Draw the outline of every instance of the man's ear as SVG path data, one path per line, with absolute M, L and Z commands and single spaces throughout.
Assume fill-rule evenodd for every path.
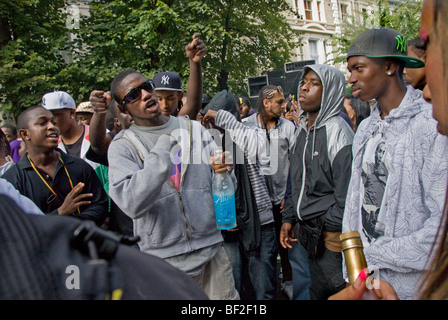
M 73 119 L 77 119 L 75 118 L 76 114 L 76 109 L 69 109 L 70 115 L 70 117 Z
M 178 106 L 177 108 L 179 112 L 182 107 L 184 105 L 182 100 L 184 96 L 184 94 L 181 90 L 179 93 L 178 91 Z
M 28 131 L 27 129 L 19 129 L 18 134 L 19 132 L 19 135 L 22 139 L 23 141 L 28 140 L 29 140 Z
M 114 127 L 121 129 L 125 127 L 120 123 L 119 119 L 115 117 L 113 123 L 114 123 Z
M 269 99 L 264 99 L 263 102 L 264 107 L 266 110 L 269 106 Z
M 398 63 L 392 59 L 386 59 L 385 65 L 386 69 L 386 74 L 389 75 L 393 75 L 398 71 L 399 67 Z

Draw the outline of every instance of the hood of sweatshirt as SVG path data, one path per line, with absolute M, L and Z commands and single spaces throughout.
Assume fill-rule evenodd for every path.
M 318 116 L 314 125 L 316 129 L 324 126 L 325 124 L 331 117 L 339 115 L 345 99 L 345 77 L 342 72 L 333 67 L 326 65 L 315 64 L 304 67 L 304 76 L 309 69 L 313 71 L 318 75 L 321 80 L 323 87 L 321 103 L 321 107 Z M 300 124 L 306 128 L 306 122 L 308 118 L 307 113 L 302 113 L 300 119 Z

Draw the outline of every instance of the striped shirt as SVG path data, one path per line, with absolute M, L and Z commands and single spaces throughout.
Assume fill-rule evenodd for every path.
M 271 169 L 270 175 L 265 177 L 270 180 L 269 186 L 270 186 L 269 190 L 271 201 L 277 205 L 281 203 L 285 195 L 290 164 L 289 159 L 289 154 L 294 149 L 297 136 L 296 127 L 292 122 L 283 118 L 279 118 L 276 125 L 269 130 L 270 140 L 270 161 L 269 161 Z M 265 132 L 257 120 L 257 113 L 244 119 L 242 123 L 250 127 L 257 127 Z

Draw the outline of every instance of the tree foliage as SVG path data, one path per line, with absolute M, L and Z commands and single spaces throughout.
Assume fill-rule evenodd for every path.
M 96 1 L 91 15 L 80 30 L 80 44 L 87 45 L 89 49 L 81 53 L 80 61 L 91 61 L 97 68 L 109 69 L 112 74 L 124 68 L 134 68 L 150 76 L 159 71 L 168 70 L 179 72 L 186 83 L 189 65 L 185 55 L 185 45 L 190 42 L 192 34 L 199 31 L 208 49 L 208 54 L 203 61 L 204 92 L 214 93 L 227 87 L 237 91 L 247 91 L 245 78 L 266 70 L 281 66 L 291 58 L 292 49 L 297 45 L 297 32 L 292 29 L 281 12 L 291 11 L 285 0 L 204 0 L 200 1 L 182 0 L 163 1 L 147 0 L 121 1 Z
M 0 21 L 1 25 L 0 32 L 0 99 L 5 100 L 13 112 L 17 114 L 19 110 L 37 103 L 47 88 L 58 86 L 59 80 L 58 74 L 64 69 L 64 61 L 62 52 L 67 49 L 68 38 L 65 22 L 65 13 L 60 9 L 64 7 L 64 0 L 42 0 L 38 1 L 28 0 L 0 2 Z
M 377 2 L 380 8 L 379 15 L 379 27 L 385 27 L 394 29 L 401 33 L 406 39 L 410 40 L 418 36 L 422 4 L 422 0 L 406 0 L 406 2 L 398 3 L 392 10 L 387 2 L 389 1 L 381 0 Z
M 343 35 L 333 37 L 334 42 L 337 47 L 335 63 L 341 62 L 345 62 L 345 56 L 352 41 L 360 34 L 365 31 L 374 27 L 385 27 L 394 29 L 401 33 L 407 40 L 411 40 L 417 37 L 419 29 L 422 4 L 422 0 L 407 0 L 404 2 L 399 2 L 392 8 L 387 0 L 380 0 L 376 1 L 370 1 L 371 5 L 377 9 L 370 12 L 359 12 L 358 15 L 362 16 L 362 22 L 356 21 L 353 16 L 352 18 L 343 22 Z
M 189 64 L 185 52 L 185 45 L 190 42 L 192 34 L 199 31 L 208 49 L 208 54 L 203 60 L 204 92 L 211 95 L 225 88 L 231 89 L 234 93 L 247 94 L 247 77 L 261 74 L 269 70 L 281 68 L 285 62 L 292 61 L 292 50 L 298 46 L 298 32 L 292 29 L 282 13 L 293 12 L 285 0 L 138 0 L 91 0 L 89 15 L 80 17 L 79 28 L 68 28 L 66 8 L 69 4 L 61 0 L 19 0 L 0 3 L 0 16 L 2 27 L 0 34 L 0 75 L 1 95 L 7 103 L 11 103 L 16 115 L 23 109 L 40 102 L 41 96 L 46 92 L 58 89 L 69 91 L 77 103 L 87 100 L 92 89 L 108 90 L 113 77 L 121 70 L 132 68 L 151 78 L 158 71 L 169 70 L 178 72 L 186 85 L 188 77 Z

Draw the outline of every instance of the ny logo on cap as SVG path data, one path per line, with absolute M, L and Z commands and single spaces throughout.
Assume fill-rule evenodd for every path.
M 401 52 L 406 52 L 406 40 L 402 35 L 398 35 L 395 39 L 396 39 L 396 50 L 400 51 Z
M 164 85 L 169 85 L 170 79 L 168 75 L 164 75 L 163 77 L 162 75 L 161 83 Z

